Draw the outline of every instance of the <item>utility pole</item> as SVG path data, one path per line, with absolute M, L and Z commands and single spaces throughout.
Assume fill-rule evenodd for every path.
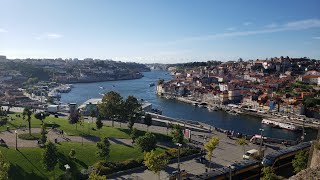
M 178 180 L 182 179 L 181 178 L 180 165 L 180 149 L 182 145 L 183 144 L 177 143 L 176 144 L 178 147 L 178 168 L 177 166 L 178 170 Z

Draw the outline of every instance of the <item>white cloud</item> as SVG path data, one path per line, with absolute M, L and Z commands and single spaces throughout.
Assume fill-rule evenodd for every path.
M 4 33 L 8 32 L 6 29 L 0 28 L 0 33 Z
M 248 26 L 254 24 L 251 22 L 244 22 L 243 24 L 244 26 Z
M 246 36 L 262 34 L 274 33 L 276 32 L 293 31 L 302 30 L 314 28 L 320 28 L 320 19 L 306 19 L 308 20 L 295 21 L 289 22 L 281 25 L 277 25 L 269 26 L 271 28 L 262 27 L 264 28 L 254 30 L 242 31 L 236 31 L 232 32 L 220 33 L 213 34 L 202 36 L 188 37 L 181 39 L 173 41 L 171 41 L 163 43 L 155 43 L 157 45 L 170 45 L 179 43 L 183 43 L 193 41 L 203 41 L 215 39 L 220 38 L 236 37 L 241 36 Z
M 237 28 L 231 27 L 230 27 L 225 30 L 232 31 L 233 31 Z
M 312 39 L 320 40 L 320 36 L 316 37 L 312 37 Z
M 35 39 L 39 40 L 46 39 L 58 39 L 63 37 L 63 35 L 55 33 L 43 33 L 45 34 L 37 35 L 36 35 Z
M 272 23 L 265 26 L 267 28 L 276 28 L 278 25 L 276 23 Z

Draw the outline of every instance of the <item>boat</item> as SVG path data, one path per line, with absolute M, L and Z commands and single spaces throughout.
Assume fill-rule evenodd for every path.
M 216 111 L 218 110 L 217 107 L 218 106 L 208 106 L 207 108 L 209 112 Z
M 292 124 L 293 123 L 289 123 L 279 122 L 274 120 L 268 119 L 264 119 L 260 122 L 263 124 L 264 124 L 274 127 L 288 130 L 295 131 L 299 130 L 301 129 L 297 126 Z
M 149 86 L 150 87 L 152 87 L 156 85 L 154 83 L 150 83 Z
M 105 88 L 101 86 L 98 88 L 103 89 Z
M 232 115 L 238 115 L 238 113 L 236 111 L 232 110 L 227 110 L 226 112 Z

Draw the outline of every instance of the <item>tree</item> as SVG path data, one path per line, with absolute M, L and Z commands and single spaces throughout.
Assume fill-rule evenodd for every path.
M 146 115 L 145 113 L 144 124 L 147 125 L 147 132 L 148 130 L 150 125 L 151 127 L 152 123 L 152 116 L 151 115 L 147 113 Z
M 76 157 L 76 155 L 75 157 L 76 153 L 75 149 L 72 148 L 69 153 L 70 158 L 75 159 Z
M 128 125 L 129 129 L 132 129 L 133 126 L 136 121 L 141 118 L 142 114 L 141 115 L 142 110 L 141 109 L 141 105 L 138 101 L 134 96 L 128 96 L 128 97 L 125 102 L 124 108 L 126 112 L 128 121 Z
M 41 132 L 39 133 L 41 133 L 40 142 L 43 144 L 45 144 L 47 140 L 47 135 L 46 137 L 47 132 L 46 129 L 46 125 L 44 124 L 42 124 Z
M 160 178 L 160 171 L 168 164 L 168 160 L 164 154 L 156 154 L 155 151 L 150 151 L 152 152 L 146 152 L 144 155 L 144 165 L 147 166 L 148 169 L 156 174 L 158 174 L 159 180 Z
M 96 171 L 92 171 L 89 176 L 89 180 L 106 180 L 107 179 L 105 175 L 99 175 Z
M 211 168 L 211 163 L 213 151 L 217 146 L 219 143 L 219 138 L 217 137 L 212 137 L 205 145 L 204 143 L 204 147 L 207 152 L 208 158 L 210 162 L 209 167 L 210 170 Z
M 139 133 L 137 129 L 135 128 L 133 128 L 130 133 L 130 137 L 131 137 L 133 144 L 138 137 L 139 137 Z
M 279 179 L 275 173 L 274 172 L 273 168 L 271 167 L 264 167 L 262 170 L 262 175 L 264 176 L 259 179 L 264 180 L 277 180 Z
M 56 146 L 50 141 L 49 140 L 46 144 L 45 151 L 44 149 L 43 155 L 42 162 L 43 160 L 44 168 L 49 171 L 53 171 L 58 161 L 58 157 L 57 150 Z
M 136 139 L 137 146 L 138 145 L 141 149 L 143 151 L 150 152 L 152 150 L 156 148 L 156 143 L 157 143 L 155 135 L 149 132 L 148 132 L 143 136 L 141 136 Z
M 97 153 L 99 157 L 104 158 L 106 161 L 109 156 L 110 150 L 110 143 L 107 137 L 103 137 L 105 138 L 101 139 L 101 141 L 97 143 L 97 146 L 99 150 Z
M 121 116 L 123 100 L 119 93 L 112 91 L 110 91 L 103 96 L 101 104 L 98 105 L 99 113 L 99 114 L 112 120 L 112 126 L 114 126 L 114 120 L 120 117 Z
M 46 117 L 46 114 L 43 112 L 38 112 L 40 113 L 36 113 L 34 116 L 35 118 L 40 120 L 42 123 L 43 125 L 43 121 Z
M 173 125 L 172 129 L 173 128 L 173 130 L 171 132 L 172 139 L 173 143 L 178 143 L 182 144 L 184 139 L 184 135 L 182 131 L 182 129 L 180 125 Z
M 298 152 L 295 156 L 295 157 L 292 162 L 292 166 L 294 167 L 294 172 L 297 173 L 301 171 L 302 170 L 307 168 L 308 158 L 308 152 L 306 151 L 302 151 Z
M 31 135 L 31 118 L 32 112 L 30 107 L 25 107 L 27 108 L 24 108 L 23 112 L 23 116 L 27 116 L 28 125 L 29 129 L 29 135 Z
M 6 161 L 4 156 L 3 155 L 1 151 L 0 152 L 0 180 L 9 180 L 9 176 L 8 173 L 10 168 L 10 164 Z
M 248 145 L 248 144 L 245 138 L 240 138 L 242 139 L 237 139 L 236 142 L 236 144 L 242 146 L 243 147 L 244 155 L 245 153 L 245 146 Z
M 75 124 L 76 126 L 76 131 L 77 129 L 77 125 L 79 121 L 80 123 L 81 117 L 81 116 L 80 112 L 76 111 L 75 113 L 70 113 L 69 118 L 68 117 L 69 121 L 70 124 Z
M 103 126 L 103 124 L 101 120 L 101 116 L 98 116 L 96 122 L 96 126 L 99 131 Z M 100 135 L 100 130 L 99 133 Z

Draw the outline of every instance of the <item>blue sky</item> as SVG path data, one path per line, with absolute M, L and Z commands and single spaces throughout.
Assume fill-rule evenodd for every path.
M 89 57 L 94 58 L 120 60 L 124 61 L 173 63 L 178 62 L 214 60 L 228 60 L 241 58 L 246 59 L 253 59 L 280 56 L 320 58 L 320 0 L 299 1 L 295 0 L 270 0 L 266 1 L 250 0 L 200 0 L 92 0 L 88 1 L 82 0 L 27 0 L 0 0 L 0 53 L 11 58 L 77 58 L 81 59 Z

